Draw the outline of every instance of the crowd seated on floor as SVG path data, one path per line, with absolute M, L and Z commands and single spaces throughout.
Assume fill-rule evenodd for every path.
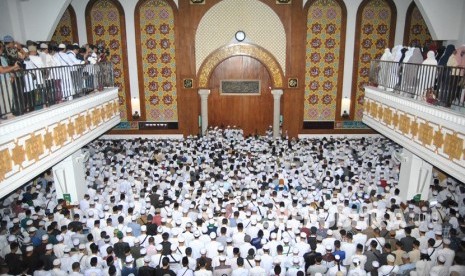
M 465 210 L 464 205 L 465 191 L 463 183 L 449 177 L 441 178 L 435 171 L 427 199 L 402 201 L 398 186 L 400 165 L 393 155 L 400 147 L 386 138 L 378 137 L 353 138 L 273 139 L 271 135 L 244 137 L 242 130 L 210 128 L 205 136 L 173 140 L 96 140 L 85 147 L 90 156 L 86 164 L 87 194 L 74 205 L 68 204 L 55 192 L 53 175 L 49 171 L 2 200 L 0 245 L 1 275 L 139 275 L 235 275 L 465 275 Z

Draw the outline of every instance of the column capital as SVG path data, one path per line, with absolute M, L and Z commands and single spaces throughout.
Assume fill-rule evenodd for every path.
M 201 97 L 208 97 L 208 96 L 210 93 L 210 89 L 200 89 L 199 88 L 198 93 Z
M 283 94 L 283 90 L 281 89 L 273 89 L 272 91 L 271 89 L 271 94 L 272 94 L 275 100 L 280 99 L 280 98 Z

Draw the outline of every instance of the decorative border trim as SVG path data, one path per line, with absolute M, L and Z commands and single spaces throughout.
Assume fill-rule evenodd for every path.
M 273 84 L 273 88 L 283 88 L 283 71 L 279 64 L 272 54 L 263 48 L 257 45 L 247 44 L 233 44 L 218 49 L 209 55 L 204 61 L 199 70 L 198 77 L 198 88 L 208 88 L 209 80 L 212 73 L 216 67 L 223 61 L 234 56 L 249 56 L 256 59 L 264 64 L 271 76 Z
M 0 197 L 4 196 L 48 168 L 78 149 L 107 131 L 120 122 L 117 90 L 116 88 L 102 95 L 89 96 L 85 99 L 69 104 L 63 104 L 56 106 L 55 110 L 46 110 L 39 114 L 35 113 L 31 114 L 32 119 L 27 116 L 19 117 L 7 126 L 0 128 L 0 132 L 7 133 L 0 138 Z M 109 98 L 105 96 L 113 96 Z
M 385 92 L 380 92 L 372 87 L 367 87 L 365 91 L 366 109 L 365 107 L 363 122 L 387 136 L 422 158 L 441 169 L 449 173 L 458 179 L 465 179 L 465 149 L 464 145 L 465 137 L 465 118 L 455 113 L 454 111 L 444 110 L 442 108 L 430 106 L 424 103 L 405 98 Z M 433 153 L 436 158 L 431 158 Z

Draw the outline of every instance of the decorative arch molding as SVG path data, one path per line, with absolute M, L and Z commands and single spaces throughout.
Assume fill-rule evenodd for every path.
M 406 12 L 406 19 L 404 33 L 403 45 L 410 46 L 418 47 L 422 47 L 427 45 L 432 42 L 432 37 L 427 24 L 420 10 L 413 0 Z
M 355 121 L 362 121 L 364 102 L 364 87 L 368 84 L 370 64 L 370 60 L 380 58 L 386 48 L 392 48 L 394 43 L 396 26 L 397 10 L 393 0 L 364 0 L 360 5 L 357 11 L 355 40 L 354 59 L 352 88 L 351 99 L 350 118 Z M 389 10 L 381 9 L 386 6 Z
M 304 11 L 306 15 L 306 23 L 307 27 L 306 36 L 306 54 L 304 104 L 304 121 L 333 121 L 341 119 L 341 111 L 342 88 L 344 72 L 344 56 L 346 36 L 347 16 L 347 11 L 346 6 L 343 0 L 308 0 L 304 6 Z M 313 61 L 314 56 L 318 58 L 318 62 Z
M 90 0 L 87 5 L 85 11 L 87 38 L 89 43 L 94 44 L 102 44 L 108 49 L 110 49 L 110 55 L 108 58 L 113 64 L 114 68 L 115 84 L 118 88 L 119 104 L 120 113 L 122 121 L 126 121 L 130 118 L 132 113 L 131 104 L 131 96 L 130 92 L 127 53 L 125 16 L 124 9 L 118 0 Z M 95 7 L 99 7 L 101 10 L 93 14 Z M 110 10 L 106 13 L 101 11 L 106 8 Z
M 273 55 L 265 49 L 257 45 L 249 44 L 232 44 L 218 49 L 210 54 L 204 61 L 199 69 L 198 78 L 199 88 L 208 88 L 209 80 L 212 73 L 217 66 L 223 61 L 231 57 L 238 56 L 248 56 L 258 60 L 265 66 L 270 74 L 274 88 L 283 88 L 283 71 L 279 64 Z
M 258 45 L 266 49 L 273 55 L 280 65 L 284 73 L 286 72 L 287 56 L 287 33 L 282 20 L 273 8 L 275 6 L 274 1 L 253 0 L 222 0 L 212 5 L 203 15 L 195 29 L 195 64 L 196 72 L 200 72 L 200 67 L 209 55 L 217 49 L 232 43 L 238 43 L 235 39 L 235 33 L 239 30 L 245 31 L 246 36 L 244 43 Z

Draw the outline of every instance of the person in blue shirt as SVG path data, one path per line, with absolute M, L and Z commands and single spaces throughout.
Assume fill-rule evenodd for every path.
M 335 256 L 338 255 L 340 258 L 341 263 L 346 257 L 346 253 L 340 249 L 341 245 L 341 242 L 339 240 L 335 240 L 334 243 L 335 250 L 334 251 L 332 254 Z

